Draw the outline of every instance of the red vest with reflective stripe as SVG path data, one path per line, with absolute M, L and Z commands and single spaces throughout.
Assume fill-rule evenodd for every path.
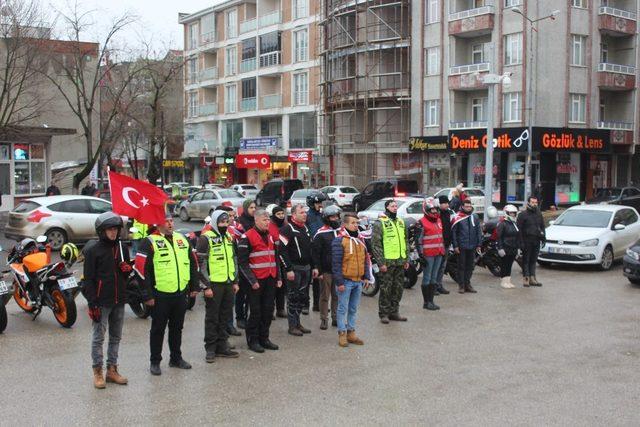
M 249 256 L 249 266 L 257 279 L 264 279 L 268 277 L 277 278 L 277 268 L 274 242 L 272 237 L 269 235 L 266 243 L 263 237 L 253 228 L 248 231 L 245 234 L 251 246 L 252 250 Z
M 434 223 L 424 217 L 420 220 L 423 228 L 422 245 L 422 254 L 426 257 L 431 257 L 443 255 L 445 254 L 444 242 L 442 232 L 442 225 L 440 217 Z

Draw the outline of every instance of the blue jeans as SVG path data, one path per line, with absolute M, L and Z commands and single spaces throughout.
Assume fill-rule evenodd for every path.
M 338 299 L 337 318 L 338 332 L 354 331 L 357 315 L 357 311 L 360 301 L 362 290 L 362 282 L 358 282 L 345 279 L 344 282 L 345 290 L 341 292 L 337 290 Z
M 423 270 L 423 279 L 422 286 L 426 287 L 431 284 L 435 284 L 438 283 L 438 277 L 441 265 L 443 260 L 443 256 L 436 256 L 434 257 L 426 257 L 426 262 L 425 266 Z

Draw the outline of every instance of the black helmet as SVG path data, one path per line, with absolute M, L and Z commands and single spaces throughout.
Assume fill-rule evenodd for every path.
M 123 228 L 123 221 L 121 217 L 113 212 L 109 211 L 99 215 L 95 222 L 95 230 L 99 236 L 108 228 L 114 227 Z
M 321 203 L 327 200 L 327 198 L 323 193 L 318 191 L 313 191 L 315 192 L 310 193 L 306 198 L 307 205 L 311 208 L 315 208 L 315 203 Z
M 338 206 L 334 205 L 330 205 L 330 206 L 325 207 L 322 212 L 322 218 L 326 224 L 328 222 L 328 218 L 335 215 L 340 216 L 342 212 L 342 211 Z

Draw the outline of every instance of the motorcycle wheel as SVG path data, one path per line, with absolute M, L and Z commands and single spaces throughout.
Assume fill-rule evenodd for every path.
M 192 310 L 195 305 L 196 301 L 196 297 L 190 297 L 189 295 L 188 300 L 188 307 L 187 305 L 188 310 Z
M 141 319 L 145 319 L 149 317 L 151 309 L 152 308 L 148 306 L 141 301 L 129 301 L 128 303 L 131 309 L 136 316 L 137 317 Z
M 492 274 L 496 277 L 501 277 L 501 264 L 495 260 L 491 260 L 488 264 L 487 267 Z
M 29 305 L 28 298 L 16 282 L 14 282 L 14 292 L 13 297 L 19 307 L 24 311 L 28 313 L 32 313 L 37 309 L 33 306 Z
M 414 287 L 417 282 L 418 278 L 418 273 L 414 266 L 410 266 L 406 271 L 405 269 L 404 280 L 404 289 L 410 289 Z
M 6 328 L 8 319 L 7 316 L 7 312 L 3 302 L 0 301 L 0 335 Z
M 373 284 L 369 283 L 368 285 L 363 285 L 362 290 L 362 294 L 369 297 L 373 297 L 378 293 L 379 289 L 379 284 L 378 280 Z
M 51 308 L 54 314 L 54 316 L 60 325 L 66 328 L 70 328 L 75 323 L 77 316 L 77 310 L 75 302 L 72 295 L 69 293 L 56 288 L 51 292 L 51 296 L 54 302 L 54 306 Z

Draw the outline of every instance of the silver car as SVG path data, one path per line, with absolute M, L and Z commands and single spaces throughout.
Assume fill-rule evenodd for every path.
M 237 191 L 245 197 L 247 198 L 254 199 L 254 201 L 257 195 L 259 191 L 259 190 L 255 185 L 251 184 L 235 184 L 230 187 L 230 189 Z
M 46 235 L 53 250 L 59 250 L 66 242 L 83 243 L 96 238 L 95 227 L 95 221 L 98 215 L 111 210 L 111 202 L 95 197 L 67 195 L 63 196 L 38 197 L 25 199 L 9 213 L 8 224 L 4 231 L 5 238 L 19 240 L 28 237 L 34 238 L 40 235 Z
M 237 210 L 243 203 L 245 199 L 241 194 L 236 191 L 228 189 L 206 189 L 191 195 L 187 200 L 181 201 L 177 208 L 179 217 L 183 221 L 188 221 L 192 219 L 203 219 L 211 215 L 215 208 L 222 205 L 227 205 Z

